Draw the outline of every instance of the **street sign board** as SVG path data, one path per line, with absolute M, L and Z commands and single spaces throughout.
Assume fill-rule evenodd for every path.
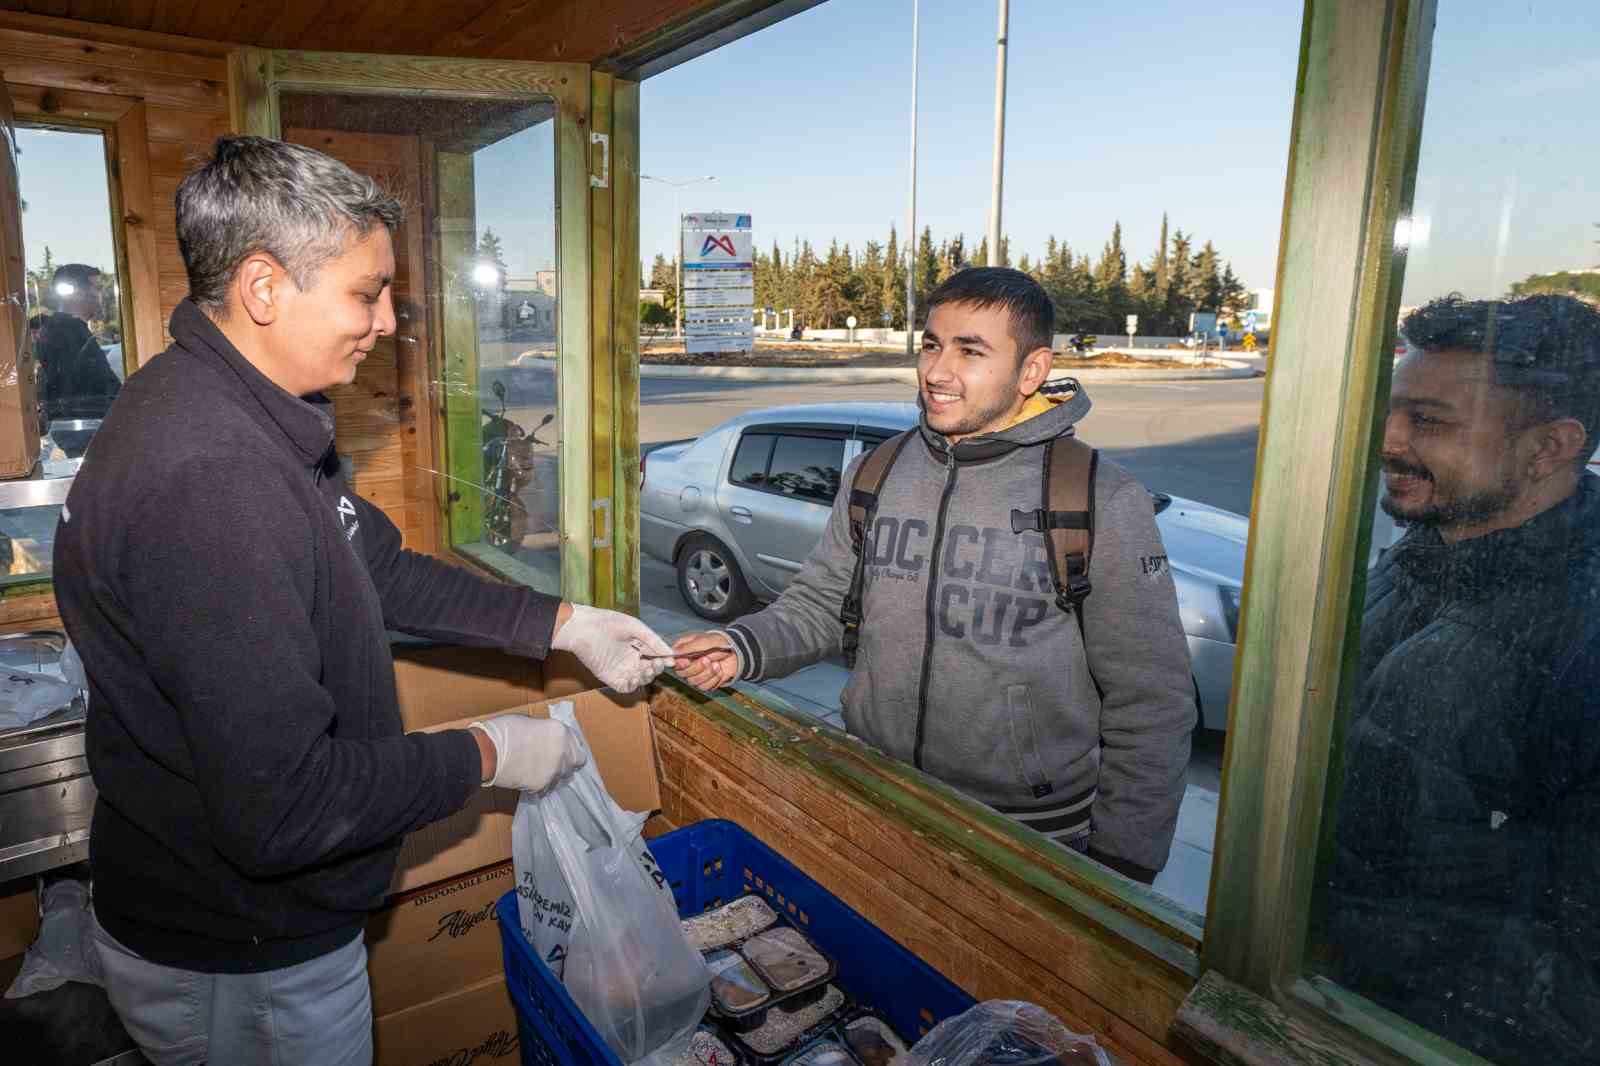
M 1128 314 L 1126 317 L 1126 327 L 1125 331 L 1131 335 L 1136 333 L 1138 328 L 1139 318 L 1137 314 Z
M 683 313 L 685 348 L 687 353 L 749 351 L 754 347 L 753 234 L 751 215 L 739 213 L 697 212 L 683 215 L 680 244 L 683 285 Z

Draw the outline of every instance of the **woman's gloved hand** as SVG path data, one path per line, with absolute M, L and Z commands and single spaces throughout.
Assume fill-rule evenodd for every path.
M 546 718 L 535 718 L 523 714 L 507 713 L 474 723 L 469 727 L 487 737 L 495 751 L 493 771 L 483 782 L 485 787 L 494 786 L 542 793 L 587 763 L 587 754 L 576 733 L 560 722 Z
M 570 603 L 570 617 L 558 624 L 551 641 L 551 649 L 571 652 L 606 686 L 620 692 L 630 692 L 646 685 L 672 662 L 672 648 L 648 626 L 638 619 L 623 613 Z

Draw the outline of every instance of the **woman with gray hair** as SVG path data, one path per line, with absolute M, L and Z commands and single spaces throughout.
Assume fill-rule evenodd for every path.
M 353 381 L 360 363 L 395 326 L 391 289 L 400 206 L 370 179 L 309 148 L 254 137 L 227 137 L 177 193 L 177 230 L 192 290 L 170 319 L 173 346 L 128 381 L 70 495 L 56 542 L 56 597 L 93 689 L 86 739 L 99 798 L 92 826 L 98 949 L 112 1006 L 153 1063 L 368 1063 L 372 1023 L 362 930 L 390 884 L 403 834 L 461 809 L 479 786 L 543 790 L 580 765 L 580 746 L 562 724 L 506 714 L 454 732 L 403 734 L 385 629 L 542 658 L 552 649 L 572 651 L 603 683 L 624 691 L 647 684 L 670 648 L 639 620 L 493 581 L 405 549 L 391 520 L 347 486 L 334 445 L 334 415 L 322 390 Z

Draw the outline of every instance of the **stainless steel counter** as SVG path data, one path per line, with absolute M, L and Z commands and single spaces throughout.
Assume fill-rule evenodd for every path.
M 0 882 L 27 876 L 88 857 L 90 820 L 96 796 L 85 756 L 84 724 L 81 706 L 61 709 L 22 728 L 0 731 Z M 38 669 L 52 654 L 58 659 L 65 639 L 58 631 L 0 636 L 0 669 Z

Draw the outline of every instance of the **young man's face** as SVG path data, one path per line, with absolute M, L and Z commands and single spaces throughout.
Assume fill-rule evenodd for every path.
M 1379 505 L 1398 521 L 1438 527 L 1448 540 L 1475 535 L 1479 527 L 1492 528 L 1494 519 L 1507 511 L 1527 487 L 1529 427 L 1523 426 L 1516 392 L 1495 383 L 1489 359 L 1479 353 L 1412 351 L 1396 365 L 1381 452 L 1385 490 Z
M 1010 330 L 1011 314 L 1006 308 L 979 308 L 965 302 L 938 305 L 929 315 L 918 365 L 919 401 L 929 427 L 955 443 L 966 437 L 994 431 L 1008 423 L 1049 373 L 1049 349 L 1020 354 Z
M 282 378 L 278 383 L 298 396 L 353 382 L 360 362 L 370 353 L 380 337 L 392 335 L 396 327 L 391 288 L 395 265 L 391 236 L 385 226 L 376 224 L 364 240 L 352 233 L 342 254 L 322 266 L 309 290 L 287 285 L 283 305 L 273 324 L 273 354 Z

